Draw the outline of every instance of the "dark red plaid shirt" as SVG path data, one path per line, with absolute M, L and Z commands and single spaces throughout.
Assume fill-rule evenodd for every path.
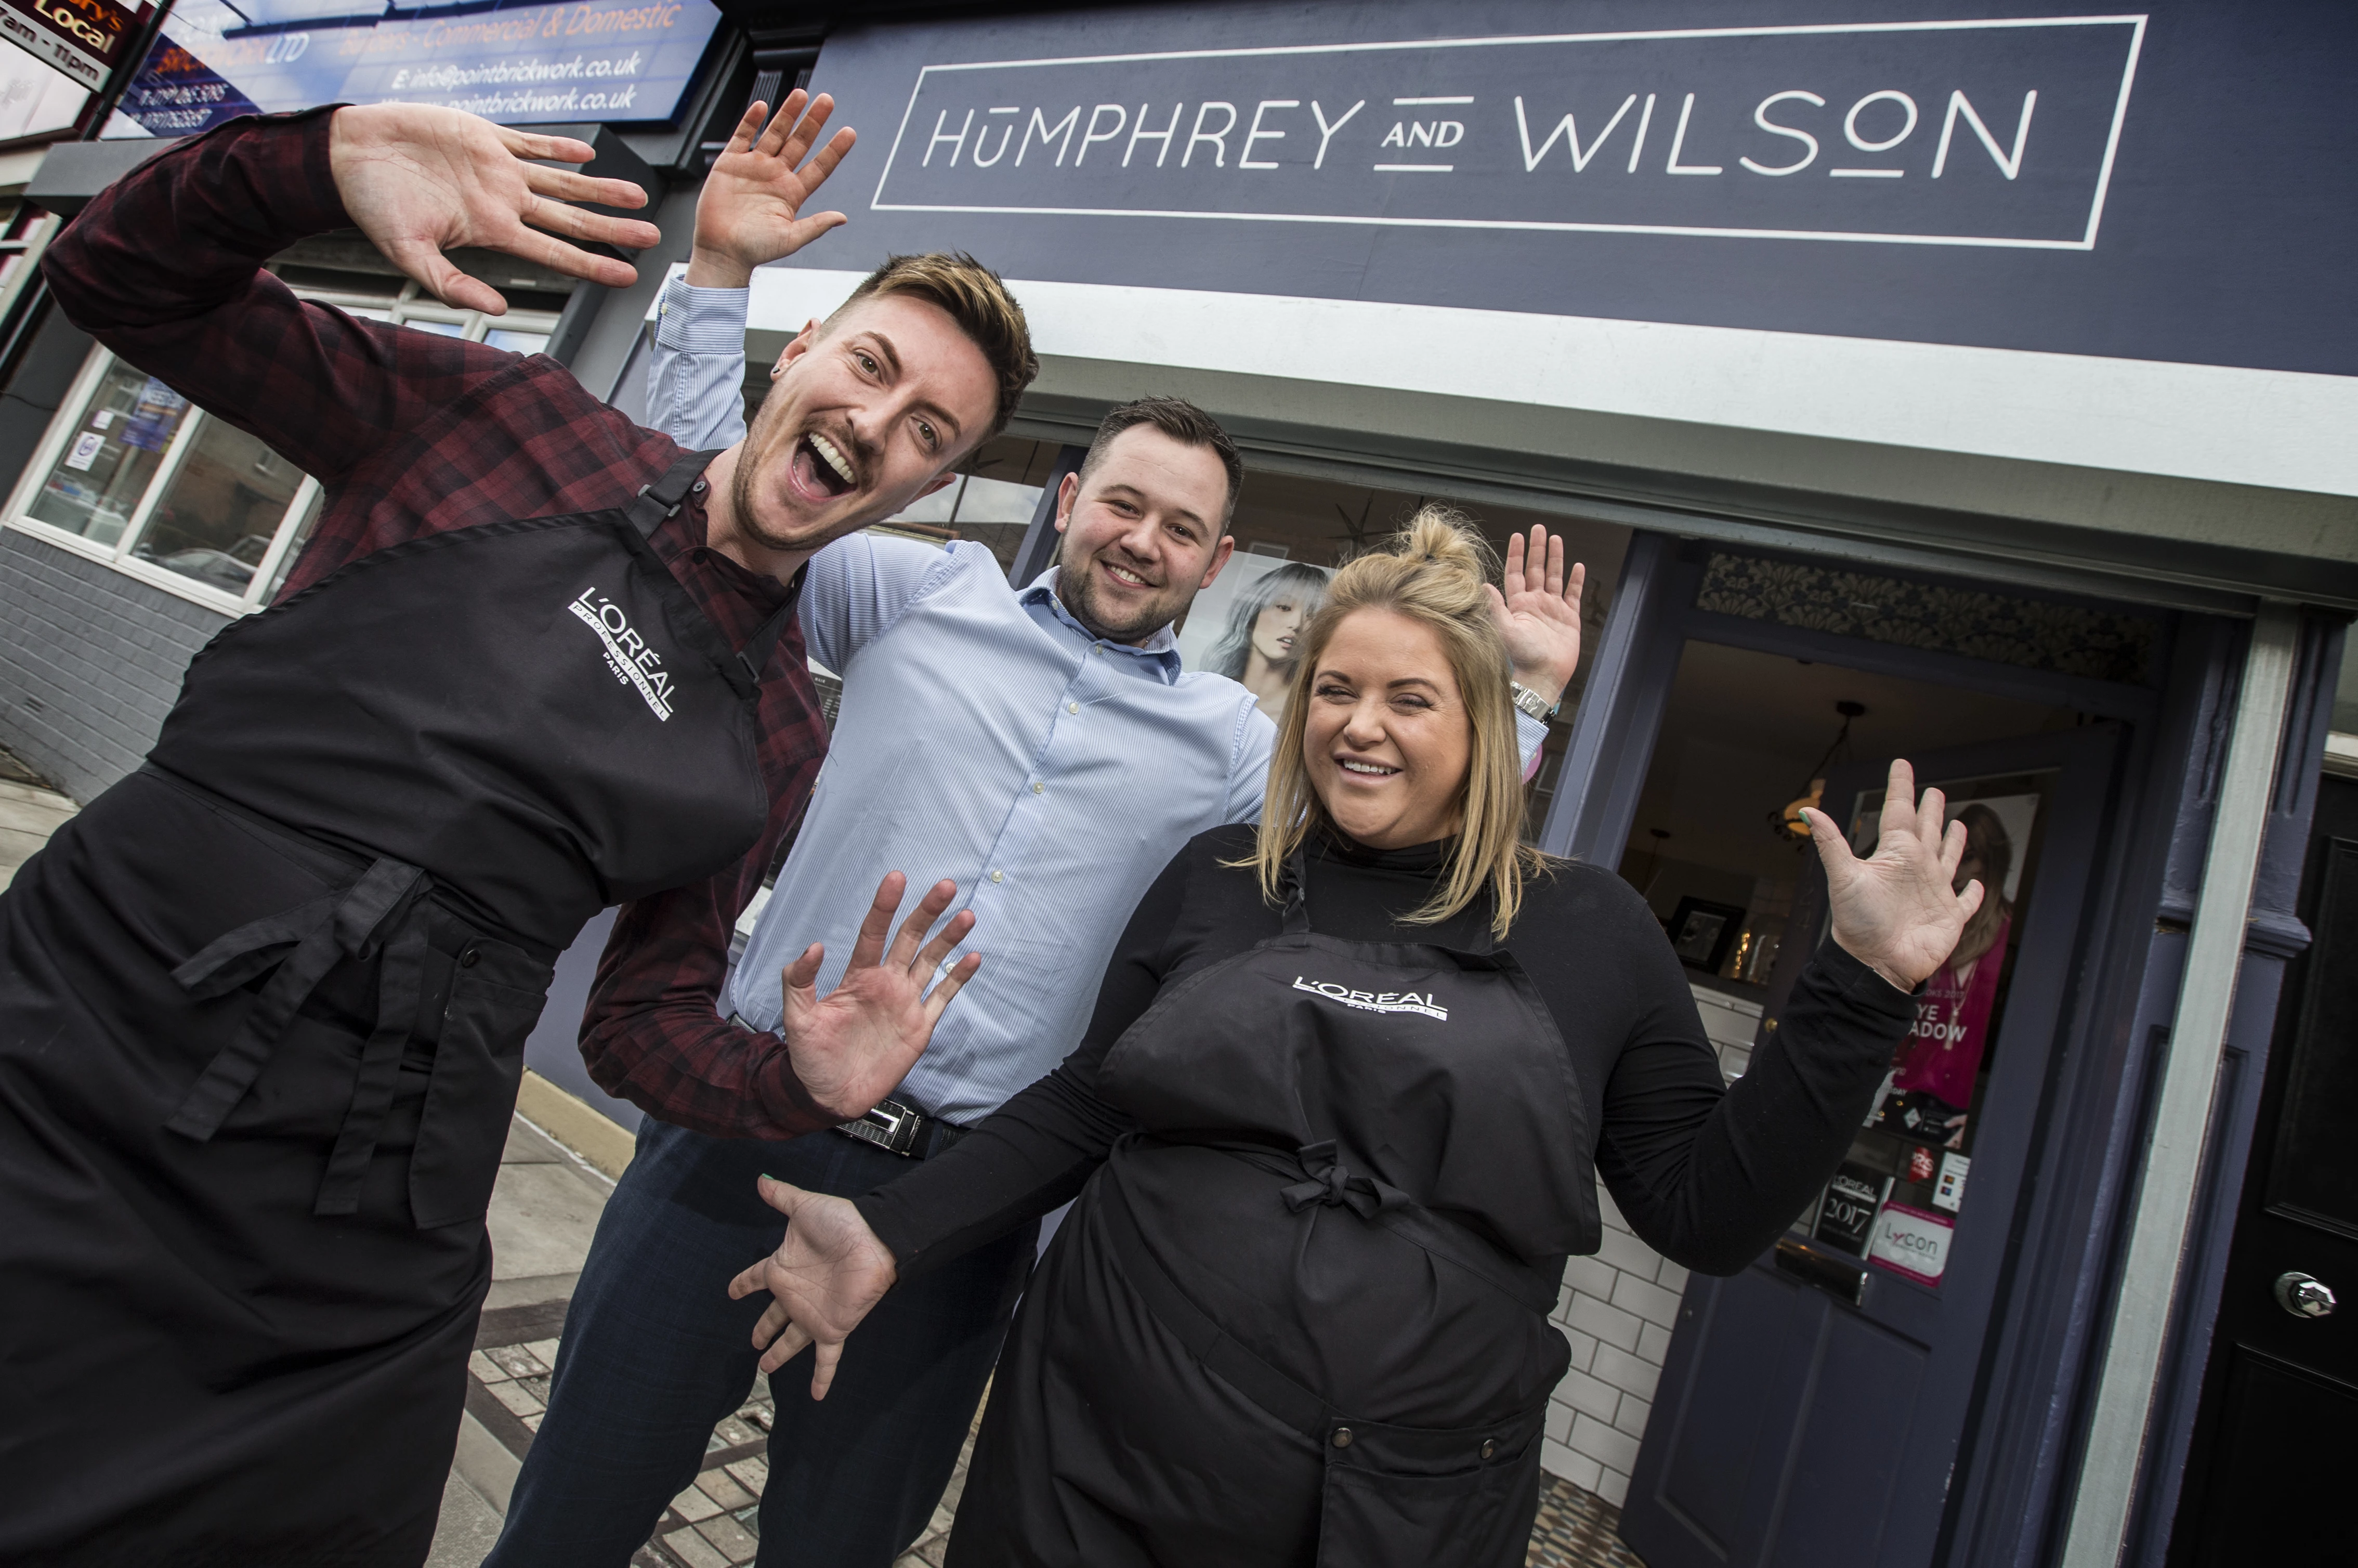
M 236 121 L 154 159 L 100 196 L 47 251 L 43 272 L 66 314 L 126 361 L 263 440 L 323 483 L 324 510 L 284 590 L 291 593 L 357 557 L 410 538 L 491 521 L 620 506 L 672 465 L 683 449 L 596 400 L 562 366 L 302 302 L 260 265 L 298 238 L 350 225 L 329 170 L 329 111 Z M 795 1078 L 781 1040 L 726 1023 L 715 1013 L 732 927 L 810 793 L 827 740 L 797 627 L 790 625 L 773 658 L 760 696 L 758 752 L 772 803 L 765 834 L 741 863 L 706 881 L 624 906 L 600 961 L 580 1044 L 595 1081 L 666 1121 L 718 1136 L 784 1138 L 829 1123 Z M 741 646 L 791 590 L 705 547 L 706 516 L 698 498 L 658 532 L 654 547 L 721 633 Z

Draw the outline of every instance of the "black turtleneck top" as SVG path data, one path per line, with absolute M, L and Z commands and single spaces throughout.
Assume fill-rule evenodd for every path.
M 1658 1251 L 1699 1272 L 1733 1274 L 1759 1254 L 1811 1201 L 1845 1152 L 1914 1013 L 1910 998 L 1830 941 L 1802 976 L 1771 1040 L 1753 1053 L 1745 1076 L 1725 1087 L 1682 968 L 1642 899 L 1615 873 L 1580 863 L 1563 863 L 1525 881 L 1522 911 L 1504 943 L 1532 979 L 1570 1052 L 1597 1144 L 1586 1152 L 1631 1228 Z M 907 1278 L 1070 1200 L 1134 1122 L 1096 1092 L 1098 1064 L 1163 986 L 1281 933 L 1281 912 L 1263 900 L 1254 869 L 1223 864 L 1251 856 L 1256 829 L 1239 824 L 1199 835 L 1173 860 L 1141 901 L 1108 968 L 1087 1035 L 1065 1062 L 975 1128 L 949 1158 L 929 1162 L 855 1202 Z M 1345 940 L 1467 946 L 1488 913 L 1482 903 L 1435 926 L 1402 923 L 1430 897 L 1448 844 L 1379 852 L 1331 836 L 1308 847 L 1305 898 L 1314 929 Z

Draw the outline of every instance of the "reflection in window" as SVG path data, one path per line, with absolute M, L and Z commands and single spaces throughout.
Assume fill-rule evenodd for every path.
M 304 476 L 294 465 L 251 435 L 220 419 L 206 420 L 133 548 L 133 556 L 233 594 L 243 595 L 266 552 Z
M 549 340 L 549 333 L 519 330 L 508 329 L 492 329 L 486 332 L 483 341 L 491 347 L 524 355 L 542 352 Z
M 101 379 L 73 436 L 67 440 L 52 471 L 28 508 L 29 515 L 105 546 L 117 542 L 189 411 L 189 404 L 161 383 L 127 365 L 116 363 Z
M 1002 570 L 1011 569 L 1016 552 L 1040 503 L 1043 489 L 976 474 L 961 474 L 942 489 L 919 499 L 899 514 L 874 527 L 875 532 L 921 539 L 945 546 L 958 538 L 981 542 L 999 558 Z

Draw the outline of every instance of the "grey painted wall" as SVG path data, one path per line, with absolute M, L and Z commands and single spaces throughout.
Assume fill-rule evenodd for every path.
M 0 529 L 0 742 L 77 800 L 88 801 L 140 763 L 178 692 L 188 660 L 233 618 L 152 587 L 15 528 Z

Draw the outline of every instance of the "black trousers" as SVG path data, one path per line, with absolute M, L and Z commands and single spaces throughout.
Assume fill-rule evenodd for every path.
M 714 1423 L 741 1404 L 757 1371 L 750 1331 L 770 1299 L 728 1300 L 729 1279 L 779 1244 L 784 1221 L 757 1195 L 754 1177 L 765 1173 L 811 1190 L 851 1196 L 907 1173 L 915 1163 L 829 1131 L 782 1143 L 711 1139 L 650 1119 L 642 1129 L 634 1159 L 606 1209 L 567 1318 L 547 1412 L 522 1470 L 501 1540 L 484 1568 L 621 1568 L 652 1532 L 668 1501 L 695 1479 Z M 777 1411 L 760 1517 L 760 1568 L 886 1568 L 925 1528 L 949 1477 L 1033 1258 L 1036 1225 L 892 1290 L 850 1339 L 827 1400 L 809 1398 L 810 1356 L 799 1357 L 771 1379 Z

